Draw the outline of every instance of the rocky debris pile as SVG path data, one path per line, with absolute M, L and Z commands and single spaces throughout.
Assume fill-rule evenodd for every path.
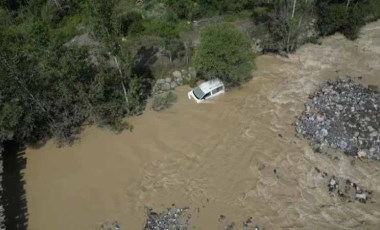
M 248 217 L 242 224 L 242 228 L 239 228 L 235 222 L 228 221 L 225 215 L 220 215 L 218 220 L 223 223 L 223 228 L 227 230 L 241 229 L 244 230 L 261 230 L 259 229 L 265 230 L 265 228 L 261 228 L 256 224 L 254 224 L 253 219 L 253 217 Z
M 196 77 L 196 72 L 194 68 L 192 67 L 187 68 L 189 69 L 182 69 L 181 71 L 177 70 L 172 73 L 172 77 L 169 77 L 158 79 L 154 85 L 152 91 L 152 95 L 156 95 L 175 89 L 176 87 L 181 85 L 189 81 L 190 81 Z
M 258 225 L 254 225 L 253 221 L 253 217 L 250 217 L 246 219 L 243 223 L 243 230 L 258 230 L 260 229 Z M 265 230 L 265 228 L 262 229 Z
M 147 207 L 147 217 L 144 225 L 143 230 L 185 230 L 190 229 L 189 222 L 191 216 L 188 212 L 190 208 L 175 208 L 174 205 L 172 207 L 167 209 L 167 210 L 160 213 L 156 213 L 151 209 Z
M 108 222 L 108 221 L 104 223 L 99 226 L 98 230 L 120 230 L 121 228 L 119 222 L 116 221 L 112 222 Z
M 372 197 L 373 192 L 362 188 L 358 184 L 353 182 L 349 179 L 339 179 L 332 175 L 328 181 L 327 186 L 328 190 L 331 194 L 335 194 L 343 201 L 351 202 L 354 200 L 356 200 L 362 203 L 365 203 L 373 198 Z M 328 176 L 328 173 L 322 171 L 316 167 L 315 170 L 324 178 Z M 344 186 L 340 187 L 339 180 L 341 181 L 345 181 Z
M 182 79 L 178 81 L 177 81 L 173 78 L 168 77 L 166 78 L 158 79 L 153 87 L 152 91 L 152 95 L 156 95 L 161 94 L 168 91 L 173 90 L 178 86 L 182 84 Z
M 305 104 L 305 110 L 295 122 L 296 131 L 310 140 L 314 145 L 327 144 L 334 148 L 338 148 L 351 155 L 359 155 L 366 158 L 380 160 L 380 93 L 373 87 L 366 88 L 361 85 L 356 83 L 350 78 L 333 81 L 329 81 L 320 89 L 310 96 L 311 101 Z

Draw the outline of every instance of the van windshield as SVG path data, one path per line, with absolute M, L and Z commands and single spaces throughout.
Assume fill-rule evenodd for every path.
M 193 92 L 196 98 L 200 100 L 201 99 L 202 99 L 205 94 L 199 87 L 195 87 L 197 88 L 194 88 Z

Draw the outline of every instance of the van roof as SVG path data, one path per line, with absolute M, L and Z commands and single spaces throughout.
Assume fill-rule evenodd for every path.
M 215 88 L 221 86 L 223 86 L 223 82 L 220 79 L 216 78 L 202 83 L 199 85 L 199 87 L 202 91 L 206 93 Z

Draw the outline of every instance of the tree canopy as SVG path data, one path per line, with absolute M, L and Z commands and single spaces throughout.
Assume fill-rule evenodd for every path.
M 253 56 L 250 42 L 246 36 L 234 27 L 227 24 L 216 24 L 218 25 L 213 25 L 206 28 L 201 32 L 200 45 L 195 54 L 194 63 L 197 68 L 205 79 L 219 78 L 225 83 L 227 87 L 237 86 L 251 78 L 251 73 L 253 66 Z
M 116 22 L 107 19 L 118 20 L 114 15 L 115 1 L 87 0 L 93 4 L 89 9 L 82 9 L 81 15 L 88 10 L 93 20 L 93 29 L 96 38 L 104 44 L 104 59 L 96 65 L 90 60 L 89 47 L 78 47 L 65 44 L 69 27 L 67 23 L 78 23 L 68 21 L 63 18 L 75 19 L 78 15 L 72 7 L 63 12 L 65 3 L 70 1 L 59 1 L 61 10 L 42 1 L 35 2 L 22 6 L 23 10 L 19 10 L 10 15 L 5 13 L 0 23 L 0 98 L 0 141 L 12 139 L 28 143 L 37 143 L 53 136 L 60 143 L 71 141 L 85 124 L 94 122 L 102 126 L 106 125 L 114 129 L 119 130 L 123 127 L 122 120 L 125 116 L 140 114 L 144 108 L 146 99 L 149 94 L 149 88 L 144 78 L 133 73 L 132 68 L 131 56 L 134 51 L 128 50 L 120 45 L 120 36 Z M 58 11 L 65 16 L 59 20 L 53 19 Z M 117 69 L 113 63 L 117 60 Z M 110 56 L 106 53 L 118 56 Z M 76 34 L 72 33 L 70 38 Z

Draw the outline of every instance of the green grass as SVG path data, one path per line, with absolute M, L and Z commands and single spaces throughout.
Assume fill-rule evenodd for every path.
M 236 13 L 229 13 L 222 16 L 222 20 L 226 22 L 235 22 L 239 20 L 249 19 L 251 17 L 252 13 L 250 10 L 246 10 Z

